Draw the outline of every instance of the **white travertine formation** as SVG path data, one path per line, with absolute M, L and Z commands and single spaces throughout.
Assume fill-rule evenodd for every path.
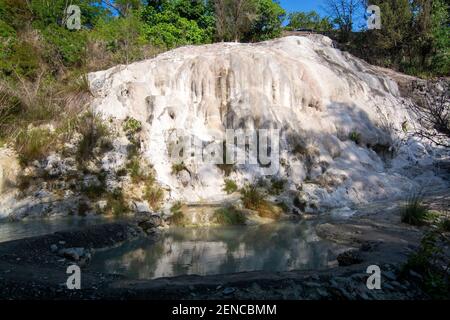
M 172 164 L 168 156 L 167 133 L 175 129 L 184 129 L 206 143 L 217 140 L 226 128 L 243 129 L 277 128 L 282 130 L 280 148 L 282 165 L 278 176 L 287 177 L 293 190 L 303 184 L 302 189 L 309 201 L 315 201 L 322 207 L 344 206 L 384 198 L 396 197 L 418 185 L 442 183 L 430 172 L 414 180 L 416 173 L 427 169 L 402 170 L 412 165 L 431 165 L 435 150 L 423 143 L 406 138 L 401 126 L 405 121 L 412 126 L 416 123 L 408 111 L 408 101 L 401 97 L 396 83 L 379 69 L 333 47 L 330 39 L 323 36 L 289 37 L 256 44 L 221 43 L 212 45 L 183 47 L 160 55 L 156 58 L 91 74 L 90 83 L 96 97 L 93 104 L 94 109 L 107 117 L 122 119 L 132 117 L 144 123 L 144 154 L 155 167 L 159 182 L 171 189 L 171 198 L 183 198 L 187 202 L 221 200 L 224 196 L 222 189 L 224 176 L 216 166 L 187 163 L 191 180 L 188 184 L 185 176 L 182 183 L 171 172 Z M 258 176 L 258 167 L 238 166 L 232 178 L 242 183 Z M 353 131 L 358 134 L 359 144 L 348 138 Z M 293 151 L 300 143 L 304 154 Z M 382 154 L 388 158 L 392 152 L 393 159 L 384 160 Z

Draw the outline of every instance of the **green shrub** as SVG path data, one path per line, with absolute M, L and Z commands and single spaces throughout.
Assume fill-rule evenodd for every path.
M 264 204 L 265 200 L 265 195 L 261 192 L 258 189 L 255 185 L 247 185 L 240 190 L 241 196 L 241 200 L 242 200 L 245 207 L 252 210 L 257 210 Z
M 135 134 L 140 131 L 142 130 L 142 123 L 139 121 L 133 118 L 127 118 L 124 123 L 123 126 L 123 130 L 128 133 Z
M 356 143 L 356 144 L 360 144 L 361 142 L 361 134 L 355 131 L 352 131 L 349 135 L 349 139 Z
M 215 211 L 213 218 L 214 222 L 221 225 L 240 225 L 245 224 L 246 220 L 245 214 L 242 212 L 231 207 L 226 207 L 228 208 L 222 208 Z
M 420 284 L 423 290 L 430 295 L 432 299 L 450 299 L 450 281 L 449 276 L 445 269 L 443 271 L 441 263 L 445 258 L 442 246 L 442 241 L 448 241 L 442 235 L 435 231 L 431 231 L 426 233 L 422 239 L 419 249 L 409 256 L 408 260 L 402 268 L 401 273 L 402 276 L 407 276 L 410 270 L 414 271 L 420 274 L 423 278 Z M 448 269 L 450 265 L 445 266 Z
M 16 41 L 12 46 L 11 52 L 9 57 L 7 57 L 7 61 L 8 65 L 5 65 L 7 73 L 9 73 L 30 79 L 32 79 L 36 76 L 40 66 L 39 55 L 36 54 L 36 48 L 31 44 L 27 42 L 23 41 Z
M 270 194 L 273 195 L 278 195 L 282 193 L 287 182 L 285 179 L 281 179 L 273 178 L 271 180 L 271 185 L 269 191 Z
M 137 183 L 141 181 L 144 176 L 141 169 L 140 159 L 138 158 L 133 158 L 127 162 L 126 167 L 127 171 L 129 174 L 131 178 L 133 183 Z
M 227 194 L 231 194 L 237 191 L 238 189 L 238 187 L 234 180 L 228 179 L 226 179 L 224 180 L 225 184 L 223 189 Z
M 116 215 L 114 216 L 119 216 L 124 214 L 128 212 L 129 208 L 124 198 L 124 197 L 123 193 L 121 189 L 118 189 L 111 193 L 108 193 L 107 198 L 107 204 L 105 209 L 106 213 Z
M 163 6 L 163 10 L 159 12 L 151 6 L 147 6 L 143 13 L 143 16 L 146 22 L 143 28 L 146 37 L 153 45 L 169 49 L 179 46 L 190 44 L 200 44 L 210 42 L 211 38 L 210 30 L 201 28 L 197 22 L 197 21 L 188 19 L 179 15 L 175 8 L 171 8 L 169 3 L 169 7 Z
M 42 32 L 46 45 L 46 60 L 53 64 L 53 60 L 58 60 L 63 62 L 64 66 L 75 67 L 83 65 L 86 58 L 87 35 L 86 31 L 80 30 L 76 32 L 73 32 L 64 27 L 59 26 L 55 24 L 49 24 Z
M 82 138 L 78 145 L 77 156 L 77 160 L 81 163 L 86 160 L 90 159 L 93 155 L 93 149 L 96 147 L 101 147 L 105 151 L 111 148 L 110 141 L 108 145 L 106 138 L 111 134 L 106 124 L 103 123 L 102 119 L 93 113 L 89 112 L 82 117 L 79 122 L 77 130 L 82 134 Z M 101 146 L 98 142 L 102 142 Z
M 419 226 L 426 224 L 428 217 L 428 212 L 426 208 L 422 203 L 422 200 L 419 194 L 414 194 L 408 199 L 406 203 L 401 210 L 401 222 L 409 224 Z
M 184 163 L 185 162 L 180 162 L 182 163 L 177 163 L 172 165 L 172 174 L 175 175 L 181 172 L 182 171 L 187 169 Z
M 25 166 L 35 160 L 39 160 L 45 157 L 48 153 L 52 146 L 55 139 L 54 135 L 47 129 L 39 128 L 35 128 L 27 130 L 22 130 L 18 135 L 15 142 L 15 148 L 19 155 L 19 159 L 21 164 Z
M 185 218 L 184 214 L 182 210 L 183 205 L 182 202 L 178 201 L 172 206 L 170 210 L 172 214 L 173 215 L 169 218 L 169 222 L 174 225 L 180 226 L 184 226 L 185 224 Z
M 148 182 L 145 188 L 145 192 L 144 196 L 145 198 L 148 202 L 151 208 L 155 210 L 159 210 L 162 204 L 162 202 L 164 198 L 164 193 L 163 189 L 158 186 L 154 186 L 153 182 Z
M 263 192 L 259 191 L 256 185 L 248 185 L 240 190 L 241 194 L 241 199 L 245 208 L 252 210 L 257 211 L 259 216 L 272 219 L 277 219 L 281 217 L 283 210 L 280 206 L 271 203 L 265 199 L 266 196 Z

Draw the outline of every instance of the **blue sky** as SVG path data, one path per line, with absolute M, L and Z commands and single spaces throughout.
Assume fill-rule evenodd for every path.
M 279 0 L 281 5 L 286 11 L 288 13 L 295 11 L 315 11 L 319 13 L 322 17 L 327 15 L 325 10 L 325 6 L 326 0 Z M 363 16 L 363 12 L 361 12 L 355 16 L 355 20 L 354 29 L 359 31 L 361 25 L 365 25 L 365 20 Z M 285 19 L 285 25 L 287 22 Z
M 314 10 L 318 12 L 319 14 L 324 15 L 323 8 L 323 6 L 324 0 L 280 0 L 280 3 L 283 8 L 288 12 L 297 11 L 310 11 Z

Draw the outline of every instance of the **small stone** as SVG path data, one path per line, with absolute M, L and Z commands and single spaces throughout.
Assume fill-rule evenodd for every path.
M 89 262 L 91 258 L 91 255 L 89 251 L 83 248 L 67 248 L 59 250 L 58 254 L 63 257 L 72 261 L 78 262 L 85 263 Z
M 52 244 L 50 247 L 51 252 L 55 253 L 56 252 L 58 251 L 58 246 L 56 244 Z
M 135 212 L 140 213 L 151 213 L 152 211 L 147 201 L 143 201 L 141 202 L 135 201 L 134 204 L 134 208 Z
M 105 200 L 100 200 L 96 202 L 96 207 L 100 210 L 105 210 L 107 206 L 107 201 Z
M 237 290 L 234 288 L 228 287 L 223 290 L 223 294 L 228 295 L 229 295 L 235 292 Z
M 412 270 L 410 270 L 409 273 L 411 276 L 412 277 L 418 280 L 422 280 L 423 278 L 420 274 Z

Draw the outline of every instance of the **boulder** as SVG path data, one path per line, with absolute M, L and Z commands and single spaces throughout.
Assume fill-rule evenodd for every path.
M 58 255 L 67 259 L 74 262 L 82 264 L 87 264 L 90 262 L 91 258 L 91 254 L 90 250 L 80 247 L 76 247 L 72 248 L 65 248 L 61 249 L 58 251 Z
M 345 252 L 338 255 L 337 259 L 339 266 L 348 266 L 362 263 L 363 261 L 361 254 L 356 250 L 350 250 Z

